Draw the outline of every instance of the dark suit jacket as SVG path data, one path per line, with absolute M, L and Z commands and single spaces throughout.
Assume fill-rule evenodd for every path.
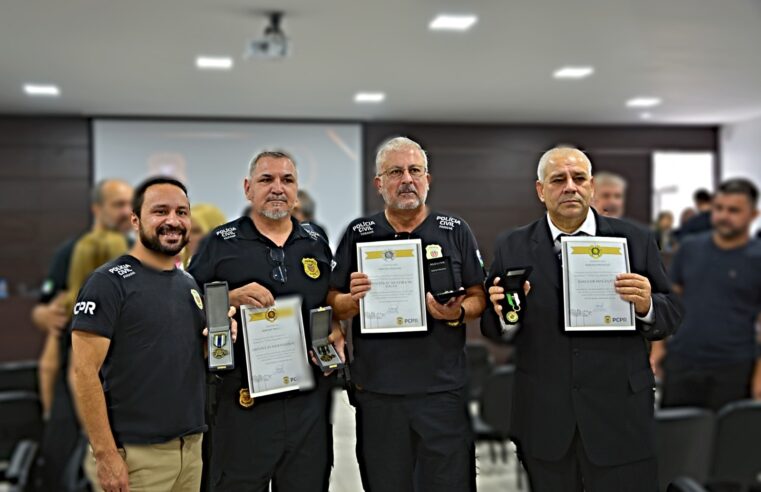
M 487 285 L 491 285 L 495 276 L 503 277 L 507 268 L 531 265 L 534 269 L 529 279 L 532 287 L 527 299 L 526 313 L 512 340 L 515 346 L 516 366 L 511 427 L 513 437 L 525 454 L 544 460 L 558 460 L 568 449 L 577 427 L 586 451 L 593 464 L 611 466 L 651 457 L 653 453 L 653 430 L 654 378 L 649 365 L 648 340 L 661 339 L 673 333 L 681 320 L 682 308 L 676 296 L 670 293 L 670 285 L 652 234 L 624 221 L 602 217 L 596 214 L 597 236 L 624 237 L 628 240 L 631 271 L 647 277 L 652 286 L 655 321 L 651 326 L 637 321 L 637 331 L 618 334 L 581 332 L 564 333 L 564 326 L 560 267 L 554 251 L 546 216 L 532 224 L 501 234 L 497 239 L 494 258 Z M 485 336 L 501 339 L 500 323 L 490 305 L 482 317 L 481 328 Z

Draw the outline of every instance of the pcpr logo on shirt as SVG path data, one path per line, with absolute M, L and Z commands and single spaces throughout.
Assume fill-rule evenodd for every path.
M 74 309 L 74 315 L 83 314 L 93 315 L 96 308 L 96 303 L 89 301 L 83 301 L 75 304 Z

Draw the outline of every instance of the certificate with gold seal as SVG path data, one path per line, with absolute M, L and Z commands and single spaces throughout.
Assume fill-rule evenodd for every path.
M 623 300 L 615 290 L 615 281 L 618 274 L 630 272 L 628 245 L 626 238 L 582 236 L 561 237 L 565 331 L 630 331 L 635 329 L 635 316 L 633 304 Z
M 313 374 L 308 360 L 301 306 L 301 298 L 297 296 L 289 296 L 276 299 L 275 304 L 267 308 L 258 308 L 248 305 L 241 305 L 241 314 L 249 390 L 252 398 L 290 391 L 311 389 L 314 385 Z
M 422 245 L 420 239 L 407 239 L 403 240 L 357 243 L 358 271 L 368 274 L 371 284 L 371 288 L 360 302 L 361 333 L 389 333 L 427 331 L 426 311 L 422 253 Z

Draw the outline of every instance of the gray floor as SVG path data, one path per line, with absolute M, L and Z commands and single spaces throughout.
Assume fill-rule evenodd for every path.
M 331 476 L 331 492 L 361 492 L 362 488 L 357 464 L 354 452 L 356 440 L 355 429 L 354 409 L 349 403 L 345 392 L 337 391 L 334 395 L 334 407 L 333 421 L 335 466 Z M 511 492 L 520 490 L 528 492 L 524 478 L 523 489 L 517 488 L 516 471 L 516 460 L 512 446 L 508 444 L 508 460 L 506 464 L 502 460 L 500 447 L 495 448 L 497 456 L 496 461 L 492 461 L 489 445 L 484 443 L 477 446 L 477 483 L 479 492 Z

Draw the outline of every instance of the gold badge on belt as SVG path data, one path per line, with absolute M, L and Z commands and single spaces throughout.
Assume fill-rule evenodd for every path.
M 254 400 L 251 396 L 249 390 L 246 388 L 241 388 L 239 391 L 239 404 L 244 408 L 251 408 L 254 404 Z

